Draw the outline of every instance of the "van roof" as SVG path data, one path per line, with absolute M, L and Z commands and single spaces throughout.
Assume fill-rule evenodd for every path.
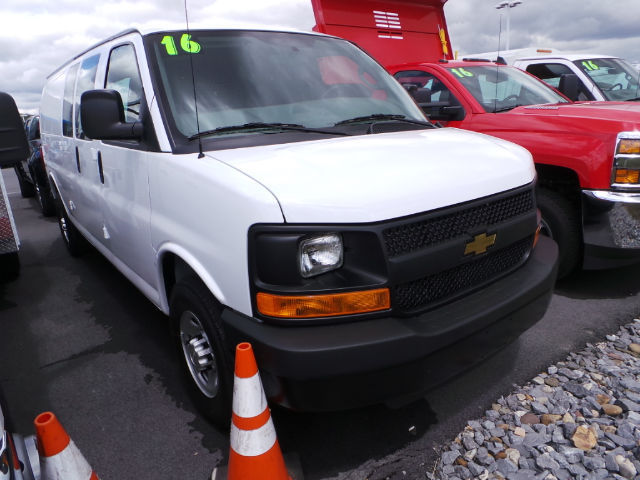
M 125 36 L 136 33 L 143 36 L 150 34 L 164 32 L 185 32 L 188 25 L 184 22 L 166 22 L 150 25 L 138 26 L 124 30 L 100 41 L 92 45 L 71 58 L 57 68 L 46 77 L 49 78 L 74 61 L 92 50 L 104 44 Z M 222 22 L 216 25 L 206 24 L 198 22 L 189 22 L 189 31 L 203 30 L 219 31 L 226 30 L 249 31 L 267 31 L 293 33 L 299 33 L 318 36 L 331 36 L 311 31 L 282 26 L 242 23 L 242 24 L 231 22 L 228 23 Z

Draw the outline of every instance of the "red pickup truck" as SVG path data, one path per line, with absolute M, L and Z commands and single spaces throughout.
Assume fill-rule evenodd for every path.
M 538 174 L 537 198 L 545 232 L 556 240 L 560 249 L 560 277 L 582 266 L 587 269 L 607 268 L 640 261 L 640 105 L 628 102 L 573 102 L 536 78 L 514 67 L 479 61 L 452 61 L 447 36 L 442 34 L 433 39 L 420 58 L 416 57 L 415 32 L 418 28 L 426 44 L 429 32 L 445 29 L 443 6 L 446 0 L 423 0 L 342 2 L 337 0 L 314 0 L 316 30 L 345 37 L 360 44 L 367 52 L 379 60 L 412 94 L 416 101 L 431 120 L 444 126 L 461 128 L 499 137 L 524 146 L 532 153 Z M 392 13 L 395 19 L 394 38 L 386 38 L 374 12 Z

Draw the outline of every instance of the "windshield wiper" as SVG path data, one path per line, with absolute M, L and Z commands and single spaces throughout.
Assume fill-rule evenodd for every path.
M 636 98 L 632 98 L 625 100 L 628 101 L 640 101 L 640 97 L 634 97 Z
M 493 113 L 499 113 L 509 111 L 521 106 L 525 106 L 524 105 L 518 104 L 510 106 L 508 106 L 493 110 L 492 114 Z
M 386 121 L 384 120 L 398 121 L 420 125 L 427 126 L 433 128 L 438 128 L 429 122 L 425 121 L 416 120 L 410 119 L 403 115 L 399 114 L 371 114 L 371 115 L 356 117 L 338 122 L 333 126 L 345 125 L 354 123 L 367 122 Z
M 348 133 L 336 131 L 331 131 L 319 129 L 309 128 L 302 125 L 295 124 L 279 123 L 253 122 L 251 123 L 221 127 L 215 129 L 203 131 L 191 136 L 187 139 L 192 140 L 205 136 L 216 135 L 216 134 L 232 132 L 248 130 L 288 130 L 335 135 L 349 135 Z

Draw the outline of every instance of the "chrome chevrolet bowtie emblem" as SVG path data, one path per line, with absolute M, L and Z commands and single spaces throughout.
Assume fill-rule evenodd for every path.
M 466 244 L 464 254 L 467 255 L 471 254 L 478 255 L 486 252 L 488 248 L 494 245 L 496 241 L 497 233 L 489 236 L 485 233 L 474 236 L 474 240 Z

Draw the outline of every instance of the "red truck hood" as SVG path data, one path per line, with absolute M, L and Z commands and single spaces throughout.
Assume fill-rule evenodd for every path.
M 628 125 L 630 125 L 633 130 L 640 129 L 640 103 L 630 102 L 586 102 L 561 105 L 535 105 L 519 107 L 509 113 L 516 114 L 534 115 L 541 117 L 548 117 L 552 116 L 563 117 L 569 117 L 582 120 L 606 121 Z
M 452 59 L 450 44 L 443 8 L 446 0 L 311 0 L 316 21 L 315 31 L 348 39 L 354 42 L 383 64 L 429 61 L 435 62 L 443 58 Z
M 631 121 L 640 123 L 640 102 L 606 102 L 600 101 L 598 102 L 592 102 L 578 103 L 562 106 L 560 111 L 564 115 L 571 115 L 576 117 L 605 119 L 624 121 Z

